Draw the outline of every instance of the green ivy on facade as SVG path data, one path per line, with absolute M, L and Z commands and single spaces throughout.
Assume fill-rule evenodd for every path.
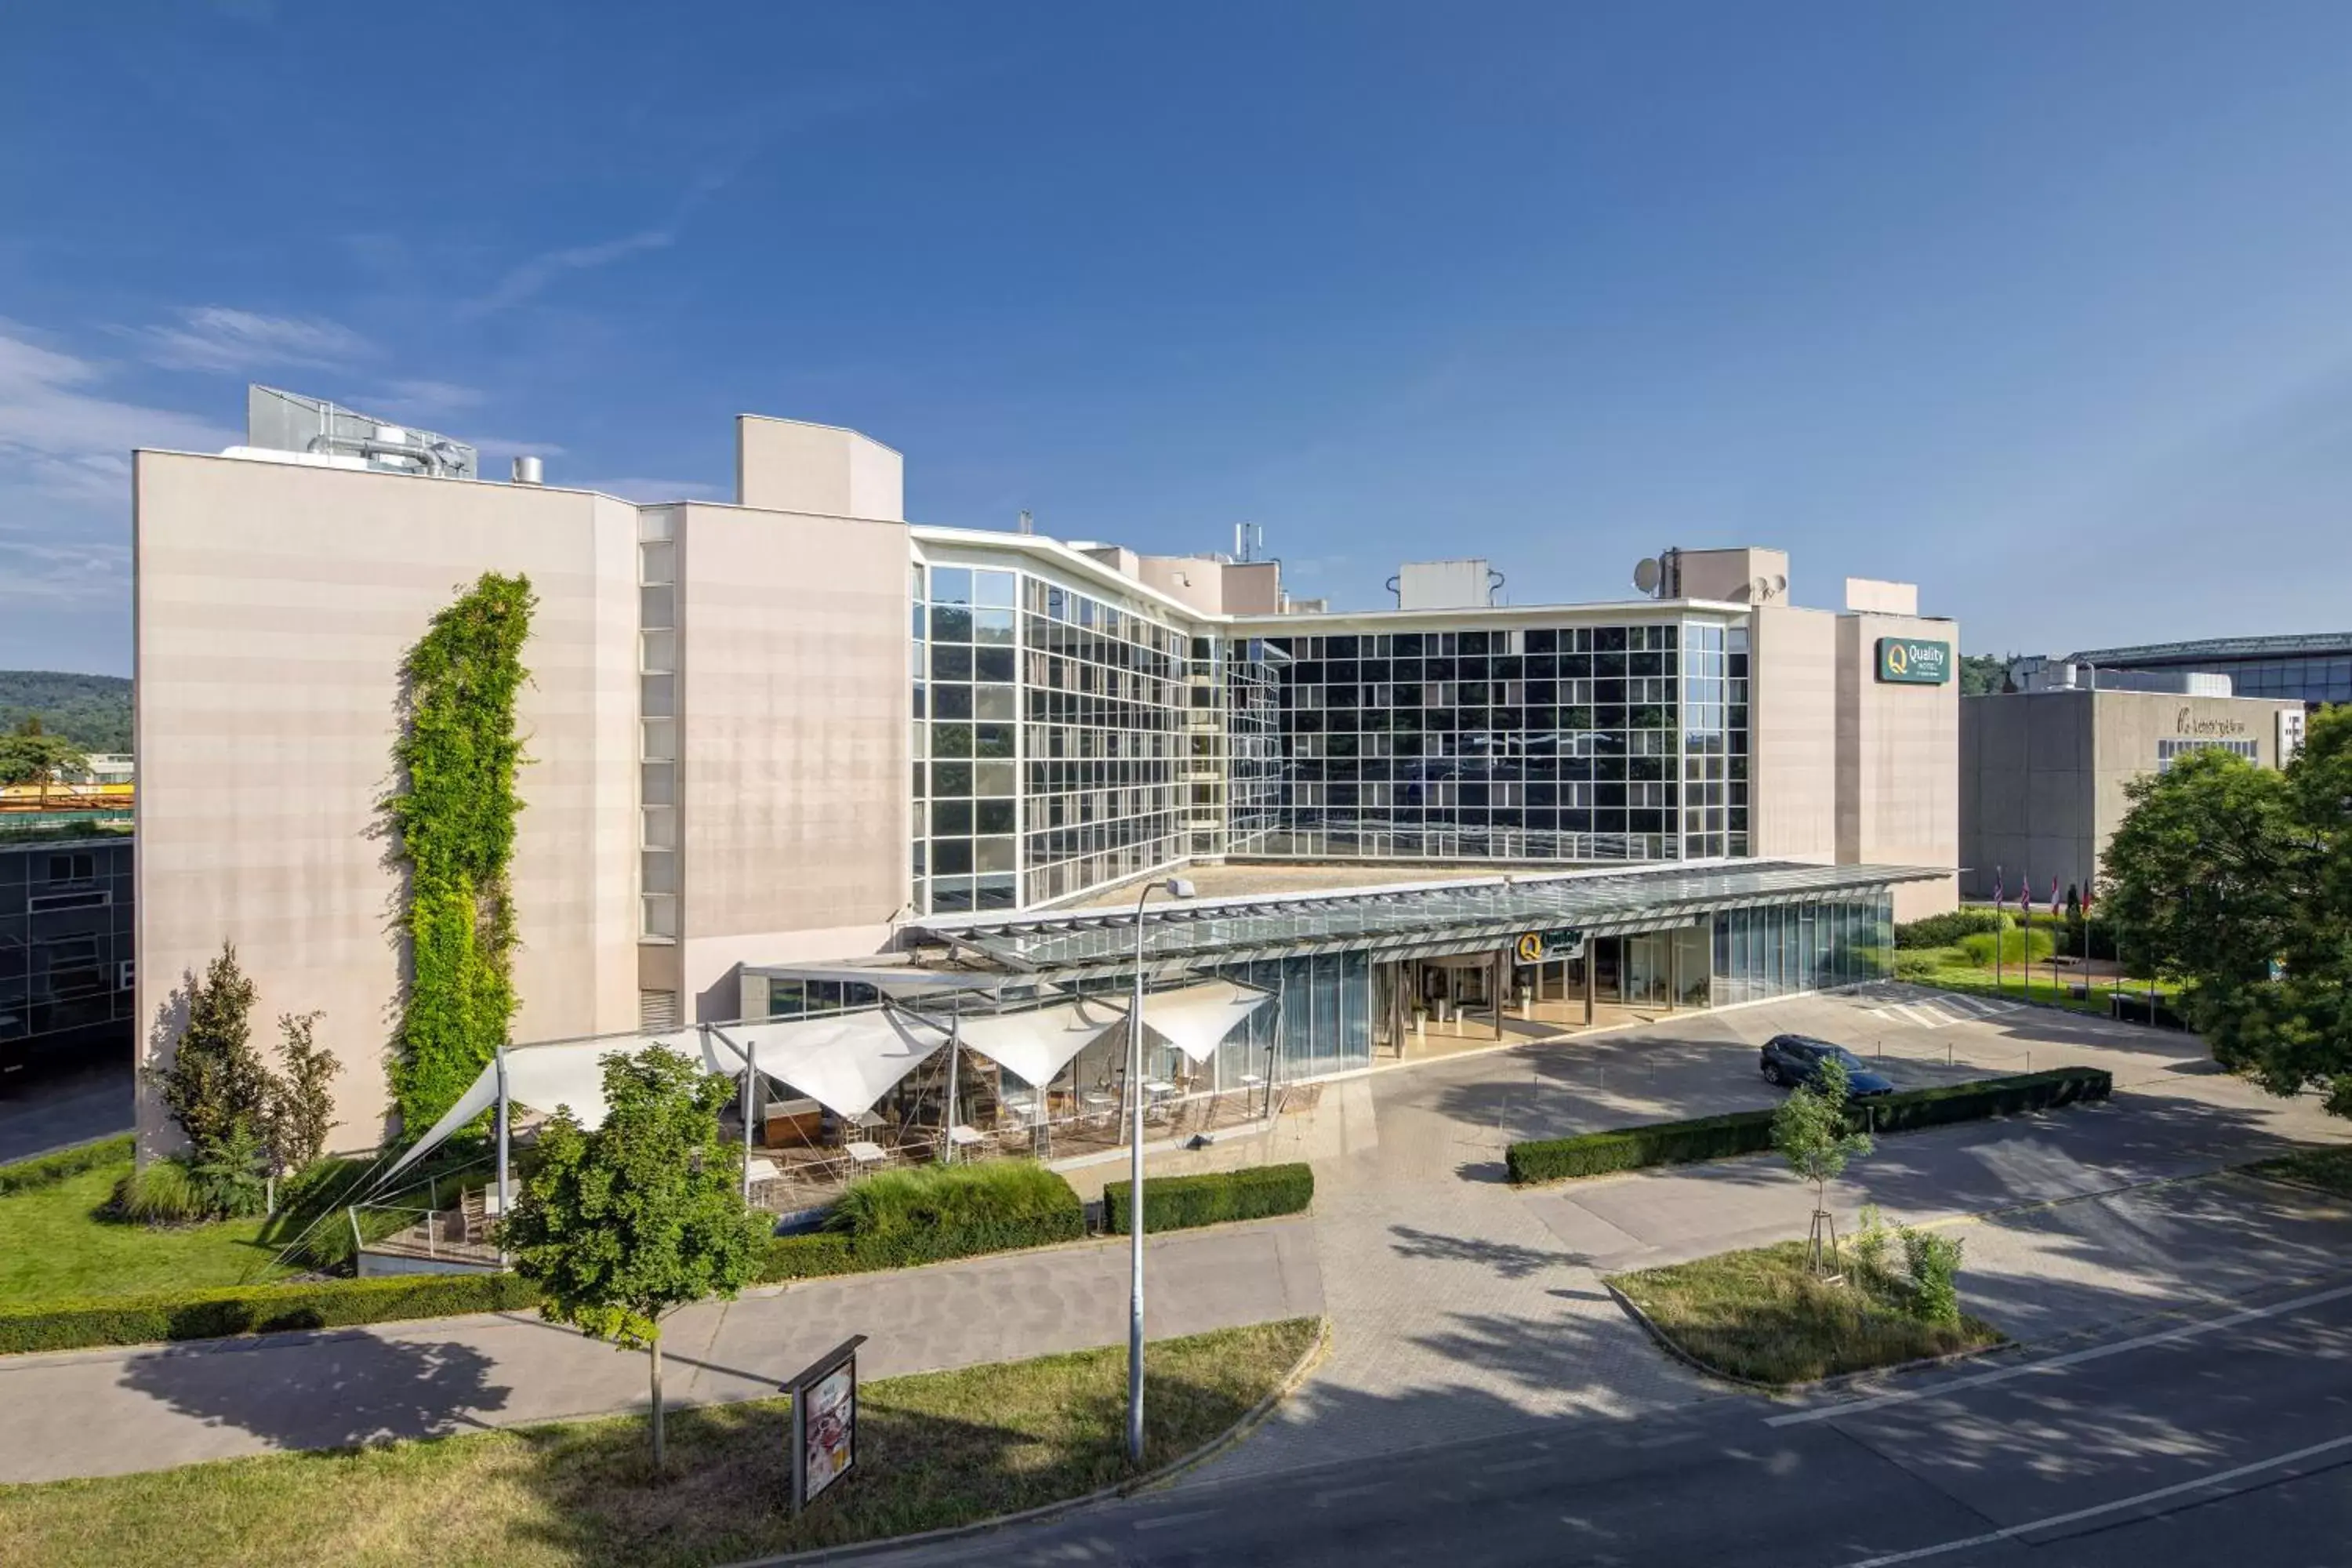
M 412 962 L 391 1064 L 392 1089 L 407 1136 L 429 1127 L 468 1087 L 506 1038 L 517 1004 L 510 972 L 514 916 L 509 875 L 519 811 L 518 768 L 524 760 L 516 728 L 516 697 L 528 674 L 520 658 L 537 604 L 527 577 L 488 574 L 437 616 L 403 663 L 402 732 L 393 752 L 402 784 L 383 805 L 409 873 L 403 920 Z

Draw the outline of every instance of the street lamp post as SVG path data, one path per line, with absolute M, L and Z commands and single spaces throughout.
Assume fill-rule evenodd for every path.
M 1127 1447 L 1130 1463 L 1139 1468 L 1143 1461 L 1144 1304 L 1143 1243 L 1144 1223 L 1144 1098 L 1142 1090 L 1144 987 L 1145 982 L 1143 910 L 1151 893 L 1163 890 L 1175 899 L 1193 898 L 1195 887 L 1186 879 L 1173 878 L 1145 883 L 1139 895 L 1135 911 L 1136 968 L 1129 1026 L 1128 1090 L 1130 1100 L 1130 1313 L 1129 1352 Z

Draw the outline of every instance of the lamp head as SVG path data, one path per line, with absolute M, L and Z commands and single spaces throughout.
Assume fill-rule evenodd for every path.
M 1171 877 L 1165 883 L 1166 891 L 1173 898 L 1189 900 L 1196 896 L 1195 885 L 1189 879 L 1180 877 Z

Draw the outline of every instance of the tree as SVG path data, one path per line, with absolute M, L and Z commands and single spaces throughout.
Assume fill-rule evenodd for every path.
M 1826 1184 L 1841 1175 L 1851 1159 L 1867 1156 L 1875 1146 L 1869 1135 L 1848 1130 L 1849 1078 L 1844 1065 L 1833 1057 L 1822 1059 L 1812 1080 L 1793 1089 L 1774 1115 L 1771 1142 L 1798 1176 L 1815 1184 L 1815 1207 L 1807 1258 L 1817 1270 L 1823 1266 L 1823 1231 L 1828 1230 L 1828 1248 L 1834 1253 L 1834 1226 L 1827 1226 Z
M 1959 658 L 1958 670 L 1960 696 L 1986 695 L 2001 692 L 2007 686 L 2009 658 L 2001 656 L 1981 655 L 1964 655 Z
M 187 977 L 187 1019 L 170 1064 L 157 1075 L 163 1104 L 187 1137 L 194 1159 L 211 1159 L 243 1133 L 258 1141 L 268 1115 L 272 1079 L 250 1039 L 249 1017 L 256 989 L 238 966 L 233 944 L 226 942 L 203 976 Z
M 267 1138 L 273 1174 L 280 1175 L 303 1169 L 323 1154 L 328 1135 L 335 1125 L 333 1083 L 341 1064 L 331 1050 L 316 1042 L 315 1026 L 321 1015 L 316 1012 L 304 1015 L 280 1014 L 282 1072 L 272 1077 L 268 1101 Z
M 2281 773 L 2215 749 L 2181 757 L 2167 773 L 2127 786 L 2132 806 L 2105 853 L 2102 903 L 2124 957 L 2183 983 L 2179 1005 L 2221 1064 L 2281 1096 L 2317 1088 L 2330 1113 L 2352 1116 L 2352 708 L 2336 707 L 2313 716 L 2302 753 Z
M 2189 752 L 2165 773 L 2142 776 L 2126 784 L 2127 813 L 2106 849 L 2101 904 L 2126 962 L 2155 974 L 2198 982 L 2212 999 L 2263 976 L 2286 940 L 2304 881 L 2305 852 L 2289 777 L 2218 748 Z
M 542 1316 L 625 1348 L 649 1352 L 653 1449 L 656 1468 L 665 1460 L 660 1338 L 662 1319 L 676 1308 L 714 1295 L 730 1298 L 752 1279 L 768 1227 L 741 1200 L 740 1146 L 720 1135 L 717 1113 L 733 1097 L 730 1083 L 658 1047 L 632 1057 L 617 1052 L 602 1058 L 607 1116 L 600 1127 L 588 1131 L 563 1107 L 539 1133 L 513 1214 L 499 1226 L 499 1244 L 512 1254 L 515 1270 L 541 1288 Z
M 40 784 L 45 800 L 49 784 L 58 782 L 63 773 L 87 768 L 88 761 L 86 751 L 66 737 L 47 732 L 37 715 L 25 719 L 14 731 L 0 736 L 0 784 Z

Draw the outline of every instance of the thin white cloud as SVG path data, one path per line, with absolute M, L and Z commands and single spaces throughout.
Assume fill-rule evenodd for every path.
M 487 395 L 478 389 L 450 383 L 426 379 L 404 379 L 388 382 L 382 390 L 355 400 L 366 412 L 419 420 L 435 418 L 477 407 L 488 401 Z
M 644 477 L 624 477 L 577 479 L 550 480 L 572 488 L 597 491 L 643 504 L 674 501 L 729 500 L 720 488 L 702 482 Z
M 142 446 L 215 451 L 236 437 L 199 416 L 104 397 L 89 389 L 100 378 L 100 367 L 90 362 L 43 347 L 19 328 L 0 320 L 0 477 L 11 470 L 43 491 L 88 494 L 86 474 L 97 464 L 123 461 L 131 448 Z
M 567 448 L 558 444 L 516 440 L 494 437 L 462 436 L 457 438 L 474 446 L 485 458 L 539 457 L 544 458 L 560 457 L 565 454 Z
M 212 305 L 180 309 L 178 323 L 133 331 L 150 362 L 166 368 L 236 374 L 275 366 L 337 367 L 370 354 L 373 347 L 363 337 L 341 324 L 322 319 L 271 316 L 222 306 Z
M 87 538 L 26 540 L 0 536 L 0 605 L 69 605 L 121 602 L 128 592 L 129 550 L 121 542 Z
M 471 319 L 490 315 L 524 303 L 564 274 L 595 268 L 629 257 L 670 247 L 677 241 L 676 223 L 662 227 L 645 230 L 608 241 L 546 251 L 513 268 L 486 296 L 467 303 L 461 312 Z

